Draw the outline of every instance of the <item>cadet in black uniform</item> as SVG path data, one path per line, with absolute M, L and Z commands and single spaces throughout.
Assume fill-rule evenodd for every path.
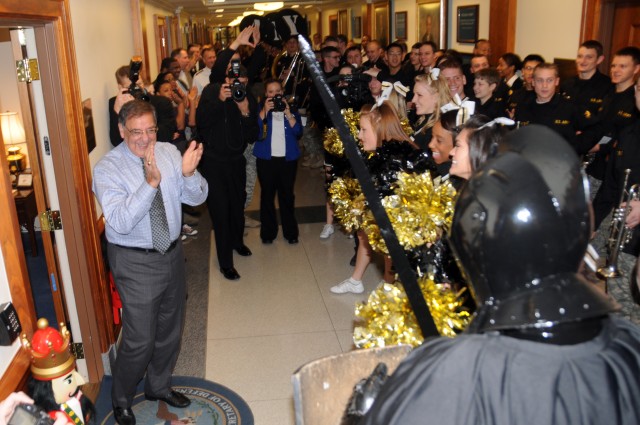
M 607 159 L 620 132 L 627 126 L 635 122 L 639 118 L 639 113 L 635 105 L 634 92 L 634 82 L 640 71 L 640 48 L 631 46 L 620 49 L 615 54 L 611 64 L 611 80 L 616 89 L 603 99 L 602 108 L 597 115 L 600 129 L 599 142 L 592 150 L 595 154 L 595 158 L 587 168 L 587 172 L 590 177 L 590 183 L 592 187 L 592 195 L 599 186 L 604 177 Z
M 588 40 L 581 44 L 579 48 L 576 60 L 577 75 L 562 82 L 560 89 L 560 93 L 575 102 L 580 109 L 585 110 L 594 117 L 598 112 L 602 105 L 603 99 L 613 90 L 613 86 L 609 77 L 601 73 L 597 68 L 601 64 L 604 59 L 602 44 L 595 40 Z
M 518 105 L 523 103 L 529 98 L 535 97 L 535 93 L 533 87 L 533 73 L 537 65 L 545 62 L 544 58 L 537 54 L 530 54 L 523 59 L 522 74 L 523 86 L 519 89 L 515 90 L 509 98 L 504 102 L 512 119 Z
M 367 70 L 375 67 L 381 70 L 388 71 L 388 67 L 384 60 L 385 51 L 379 41 L 373 40 L 367 44 L 366 51 L 367 56 L 368 60 L 362 64 L 363 70 Z
M 496 101 L 494 94 L 500 81 L 500 74 L 494 69 L 489 68 L 480 70 L 475 73 L 473 92 L 475 96 L 475 114 L 481 114 L 493 119 L 506 116 L 505 105 L 501 102 Z
M 602 255 L 611 255 L 604 248 L 606 238 L 610 233 L 609 225 L 611 218 L 607 217 L 614 208 L 618 208 L 623 189 L 628 191 L 632 185 L 640 183 L 640 120 L 636 120 L 634 123 L 622 129 L 618 135 L 617 143 L 607 163 L 607 167 L 603 182 L 593 202 L 595 226 L 598 231 L 597 238 L 591 243 L 599 250 Z M 607 279 L 607 287 L 610 295 L 622 306 L 621 315 L 640 325 L 640 307 L 630 299 L 629 278 L 635 273 L 634 269 L 640 249 L 640 236 L 636 214 L 631 213 L 627 216 L 626 225 L 634 228 L 630 230 L 632 238 L 625 245 L 615 260 L 621 276 Z M 637 81 L 635 88 L 635 99 L 636 107 L 640 109 L 640 85 Z M 623 188 L 626 168 L 630 170 L 626 187 Z M 636 201 L 631 201 L 632 208 Z
M 402 48 L 400 44 L 396 43 L 392 43 L 387 46 L 387 53 L 388 70 L 381 70 L 377 78 L 382 81 L 390 81 L 392 82 L 399 81 L 405 86 L 409 87 L 413 84 L 413 80 L 415 73 L 402 67 Z
M 595 127 L 589 119 L 580 114 L 573 103 L 556 93 L 556 89 L 559 83 L 558 69 L 556 64 L 545 63 L 537 66 L 535 70 L 533 83 L 536 96 L 529 99 L 516 109 L 515 118 L 520 126 L 525 126 L 531 124 L 540 124 L 548 127 L 558 132 L 569 142 L 579 155 L 588 152 L 596 142 Z
M 593 202 L 595 222 L 596 229 L 613 208 L 617 208 L 622 189 L 622 185 L 625 179 L 625 170 L 630 168 L 629 182 L 627 186 L 640 182 L 640 121 L 636 121 L 635 123 L 624 128 L 620 133 L 618 137 L 617 143 L 607 164 L 607 169 L 605 173 L 603 182 Z M 636 96 L 640 99 L 640 95 Z

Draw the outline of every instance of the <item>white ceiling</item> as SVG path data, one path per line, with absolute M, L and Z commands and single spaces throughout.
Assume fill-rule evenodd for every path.
M 254 2 L 249 2 L 241 0 L 228 0 L 214 3 L 213 0 L 146 0 L 146 2 L 174 11 L 180 10 L 182 16 L 191 16 L 198 20 L 205 19 L 207 24 L 214 26 L 225 26 L 235 18 L 244 12 L 253 10 L 253 6 Z M 352 4 L 357 4 L 357 1 L 321 0 L 303 0 L 299 1 L 284 1 L 284 8 L 291 8 L 296 5 L 298 6 L 297 10 L 302 16 L 325 9 L 338 8 L 336 7 L 345 8 Z M 224 12 L 214 12 L 218 9 L 224 9 Z M 219 18 L 218 15 L 224 15 Z

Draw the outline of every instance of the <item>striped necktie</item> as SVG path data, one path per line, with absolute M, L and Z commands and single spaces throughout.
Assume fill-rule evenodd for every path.
M 152 235 L 152 240 L 153 248 L 162 254 L 165 254 L 171 244 L 169 229 L 160 186 L 158 186 L 156 194 L 153 200 L 149 211 Z M 143 166 L 143 172 L 146 179 L 146 169 L 144 166 L 144 158 L 141 158 Z

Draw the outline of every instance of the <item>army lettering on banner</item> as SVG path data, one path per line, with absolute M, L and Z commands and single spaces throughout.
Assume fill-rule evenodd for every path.
M 306 18 L 296 11 L 291 9 L 286 9 L 270 13 L 264 16 L 252 14 L 244 17 L 240 23 L 239 27 L 240 31 L 252 24 L 259 28 L 261 40 L 270 45 L 281 47 L 283 42 L 292 36 L 302 35 L 308 38 L 308 30 Z
M 261 30 L 261 39 L 267 43 L 274 46 L 281 46 L 284 40 L 285 40 L 290 36 L 290 32 L 289 28 L 278 12 L 273 12 L 264 16 L 264 31 Z
M 304 36 L 308 36 L 308 32 L 306 19 L 296 11 L 292 9 L 284 9 L 278 12 L 284 22 L 287 26 L 289 30 L 291 36 L 296 36 L 300 34 Z

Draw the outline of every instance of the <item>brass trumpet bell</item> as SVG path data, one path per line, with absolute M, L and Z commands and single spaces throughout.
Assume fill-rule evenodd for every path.
M 617 266 L 617 264 L 610 264 L 600 268 L 599 267 L 596 273 L 597 276 L 601 279 L 617 278 L 622 276 L 622 274 L 619 270 Z

